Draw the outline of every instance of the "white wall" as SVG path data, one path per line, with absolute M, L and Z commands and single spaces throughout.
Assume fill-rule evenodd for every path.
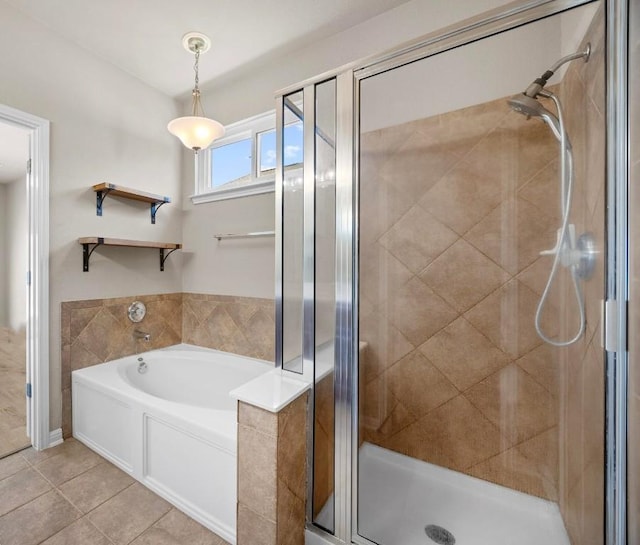
M 183 218 L 184 262 L 183 279 L 184 291 L 195 293 L 209 293 L 267 298 L 274 298 L 274 238 L 262 238 L 218 241 L 212 237 L 217 233 L 236 233 L 272 230 L 274 226 L 275 206 L 274 193 L 198 205 L 186 205 Z
M 447 0 L 412 0 L 347 30 L 327 37 L 295 53 L 260 62 L 230 80 L 209 89 L 205 86 L 203 102 L 208 114 L 226 124 L 275 108 L 274 95 L 277 90 L 364 57 L 376 54 L 454 23 L 507 3 L 505 0 L 470 0 L 454 2 Z M 182 106 L 187 107 L 188 99 Z
M 277 90 L 360 58 L 375 54 L 458 21 L 506 3 L 502 0 L 478 0 L 463 2 L 413 0 L 350 29 L 325 38 L 293 54 L 262 60 L 212 87 L 205 86 L 202 98 L 207 114 L 226 125 L 267 111 L 275 107 L 274 95 Z M 193 206 L 188 198 L 193 192 L 193 162 L 191 154 L 185 150 L 183 165 L 185 223 L 184 228 L 184 241 L 191 255 L 185 259 L 184 274 L 184 290 L 191 292 L 204 292 L 248 296 L 273 297 L 274 245 L 272 239 L 261 239 L 260 243 L 233 241 L 212 243 L 209 235 L 215 232 L 246 232 L 256 229 L 273 229 L 274 196 L 251 197 Z M 242 282 L 238 277 L 238 264 L 247 264 L 241 274 Z M 190 98 L 182 102 L 183 111 L 187 111 L 190 106 Z M 201 266 L 204 261 L 208 267 Z
M 6 186 L 0 183 L 0 256 L 3 256 L 0 260 L 0 327 L 8 327 L 8 295 L 7 276 L 6 257 L 6 230 Z
M 7 266 L 7 276 L 6 280 L 7 292 L 7 319 L 9 327 L 15 331 L 19 331 L 25 328 L 27 320 L 26 301 L 26 284 L 28 228 L 26 192 L 26 179 L 22 178 L 6 185 L 6 231 L 5 254 Z
M 99 235 L 148 240 L 181 241 L 180 145 L 166 130 L 166 123 L 178 114 L 175 102 L 137 80 L 62 38 L 0 1 L 0 72 L 2 76 L 2 103 L 51 120 L 50 313 L 51 350 L 50 357 L 51 428 L 59 428 L 61 420 L 60 348 L 60 305 L 61 301 L 181 291 L 180 254 L 170 256 L 164 273 L 159 272 L 157 252 L 149 250 L 117 249 L 97 250 L 92 257 L 90 273 L 82 273 L 81 247 L 76 241 L 77 237 Z M 172 196 L 176 203 L 160 208 L 156 226 L 150 224 L 148 207 L 112 198 L 105 203 L 104 216 L 100 218 L 95 214 L 95 196 L 89 187 L 104 180 Z
M 561 20 L 561 35 L 563 55 L 576 52 L 585 36 L 598 9 L 601 2 L 596 2 L 583 6 L 579 9 L 563 13 Z M 567 67 L 565 64 L 565 72 Z
M 550 18 L 416 62 L 362 81 L 361 90 L 361 131 L 366 132 L 436 115 L 491 101 L 521 92 L 552 63 L 560 56 L 560 21 L 556 18 Z
M 472 106 L 520 93 L 559 59 L 576 51 L 597 9 L 597 3 L 573 10 L 446 52 L 363 81 L 361 91 L 361 131 L 367 132 Z M 559 84 L 568 66 L 564 65 L 551 80 L 550 84 Z

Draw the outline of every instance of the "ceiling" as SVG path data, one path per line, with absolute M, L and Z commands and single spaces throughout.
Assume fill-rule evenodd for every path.
M 277 54 L 284 54 L 346 29 L 409 0 L 191 0 L 187 2 L 144 0 L 4 0 L 9 4 L 44 24 L 57 33 L 168 95 L 174 97 L 187 93 L 193 85 L 193 56 L 182 48 L 181 37 L 188 31 L 201 31 L 212 39 L 212 49 L 200 59 L 200 78 L 202 83 L 241 70 L 243 66 Z
M 26 164 L 28 157 L 28 131 L 4 123 L 0 123 L 0 184 L 10 183 L 24 176 L 26 172 Z

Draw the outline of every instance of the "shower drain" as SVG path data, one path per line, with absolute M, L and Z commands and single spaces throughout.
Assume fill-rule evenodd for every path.
M 430 525 L 425 526 L 425 532 L 428 537 L 434 542 L 440 545 L 454 545 L 456 541 L 454 536 L 449 531 L 442 527 L 437 525 Z

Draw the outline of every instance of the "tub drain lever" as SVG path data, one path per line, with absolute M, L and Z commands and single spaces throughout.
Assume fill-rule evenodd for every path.
M 143 374 L 147 372 L 148 368 L 147 363 L 142 359 L 144 358 L 140 357 L 138 359 L 138 365 L 137 369 L 140 374 Z

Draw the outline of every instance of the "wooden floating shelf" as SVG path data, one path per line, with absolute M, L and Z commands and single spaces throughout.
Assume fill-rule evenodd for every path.
M 182 248 L 182 245 L 178 243 L 173 243 L 133 240 L 99 237 L 84 237 L 78 239 L 78 243 L 83 246 L 83 272 L 89 272 L 89 261 L 92 254 L 98 246 L 104 246 L 126 247 L 137 248 L 144 248 L 159 249 L 160 261 L 160 271 L 164 271 L 164 264 L 168 256 L 175 251 Z
M 114 196 L 146 203 L 150 204 L 151 210 L 151 223 L 155 224 L 157 210 L 164 204 L 172 202 L 170 197 L 165 196 L 142 191 L 110 183 L 105 182 L 92 186 L 92 190 L 96 192 L 96 214 L 102 217 L 102 212 L 104 200 L 107 196 Z

